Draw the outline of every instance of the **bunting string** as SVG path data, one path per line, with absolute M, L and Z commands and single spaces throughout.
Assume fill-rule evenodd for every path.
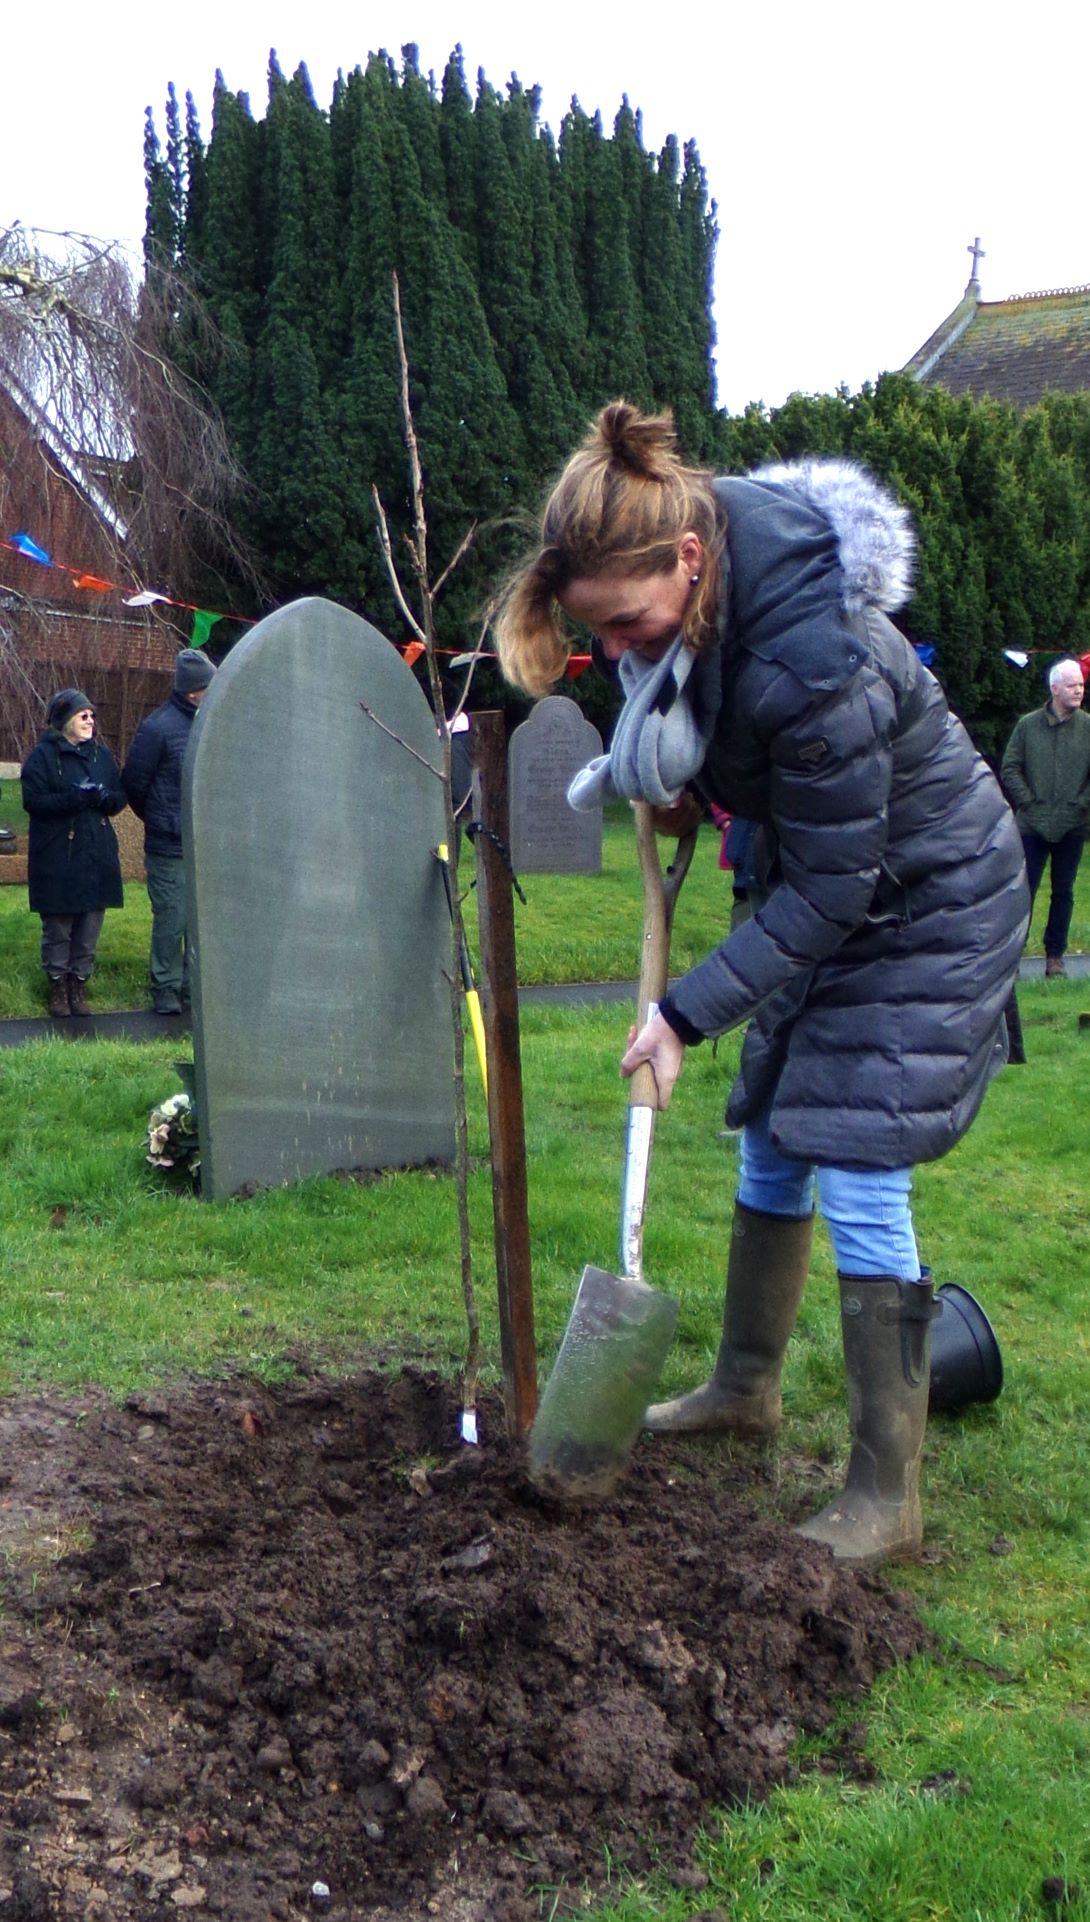
M 135 591 L 119 583 L 108 580 L 54 558 L 24 530 L 0 539 L 0 549 L 17 554 L 44 568 L 58 571 L 69 577 L 77 589 L 97 595 L 120 594 L 124 608 L 141 609 L 160 604 L 190 613 L 192 617 L 190 644 L 196 648 L 204 647 L 217 623 L 224 620 L 250 625 L 256 624 L 255 618 L 229 612 L 208 610 L 158 590 L 140 588 Z M 459 649 L 437 647 L 437 654 L 450 658 L 452 666 L 468 666 L 474 659 L 495 663 L 497 657 L 490 651 L 484 651 L 478 656 Z M 412 667 L 425 652 L 424 644 L 417 639 L 403 643 L 395 643 L 408 666 Z M 566 679 L 577 679 L 591 664 L 591 654 L 572 653 L 567 664 Z
M 124 608 L 143 609 L 159 604 L 192 614 L 190 645 L 198 649 L 206 645 L 213 628 L 223 620 L 254 626 L 256 618 L 230 612 L 208 610 L 155 589 L 141 588 L 134 590 L 54 558 L 27 533 L 22 530 L 0 539 L 0 549 L 15 553 L 42 567 L 65 573 L 79 590 L 97 595 L 120 594 Z M 1025 669 L 1033 657 L 1062 657 L 1062 649 L 1037 647 L 1026 649 L 1002 648 L 1003 658 L 1018 669 Z M 479 655 L 456 649 L 438 647 L 435 652 L 450 659 L 451 667 L 466 667 L 476 659 L 496 663 L 496 655 L 484 650 Z M 565 679 L 576 680 L 590 667 L 592 658 L 589 653 L 572 652 L 565 670 Z M 414 639 L 404 643 L 395 643 L 408 666 L 413 667 L 425 651 L 424 642 Z M 936 651 L 931 643 L 912 643 L 925 666 L 932 664 Z M 1090 676 L 1090 652 L 1077 657 L 1084 674 Z
M 1055 660 L 1070 658 L 1077 660 L 1085 678 L 1090 676 L 1090 652 L 1085 652 L 1081 655 L 1072 654 L 1069 658 L 1064 650 L 1052 647 L 1025 649 L 1002 649 L 1004 658 L 1014 666 L 1020 669 L 1026 668 L 1032 658 L 1048 658 Z
M 157 590 L 140 588 L 135 591 L 119 583 L 106 579 L 54 558 L 24 530 L 0 540 L 0 549 L 15 553 L 42 567 L 60 572 L 69 577 L 77 589 L 96 594 L 119 594 L 126 608 L 147 608 L 159 603 L 190 613 L 192 617 L 191 645 L 203 648 L 213 627 L 222 619 L 253 626 L 253 617 L 204 609 Z

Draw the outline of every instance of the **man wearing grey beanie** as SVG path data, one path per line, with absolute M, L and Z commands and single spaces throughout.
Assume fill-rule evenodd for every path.
M 154 1012 L 164 1015 L 180 1015 L 189 1000 L 187 910 L 181 831 L 181 783 L 184 758 L 195 713 L 216 671 L 214 665 L 201 649 L 184 647 L 176 655 L 173 688 L 168 700 L 145 719 L 134 737 L 121 776 L 128 801 L 145 826 L 145 866 L 152 913 L 152 930 L 149 969 Z

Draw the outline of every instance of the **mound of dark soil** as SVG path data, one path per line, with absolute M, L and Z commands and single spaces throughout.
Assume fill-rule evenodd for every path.
M 398 1378 L 310 1379 L 276 1391 L 202 1383 L 128 1404 L 12 1402 L 0 1414 L 0 1545 L 8 1566 L 0 1625 L 0 1918 L 155 1922 L 189 1910 L 242 1922 L 313 1916 L 520 1922 L 539 1913 L 535 1889 L 596 1887 L 604 1871 L 666 1863 L 690 1887 L 689 1848 L 705 1808 L 765 1792 L 789 1776 L 791 1743 L 927 1639 L 908 1602 L 866 1575 L 835 1571 L 826 1553 L 757 1518 L 745 1504 L 745 1473 L 711 1450 L 647 1445 L 608 1504 L 581 1511 L 546 1505 L 526 1481 L 522 1448 L 503 1439 L 499 1406 L 485 1404 L 479 1449 L 457 1442 L 457 1410 L 439 1378 L 408 1372 Z

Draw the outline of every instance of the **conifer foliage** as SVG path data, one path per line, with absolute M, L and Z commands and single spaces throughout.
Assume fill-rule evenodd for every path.
M 895 620 L 913 639 L 936 647 L 934 669 L 981 751 L 997 761 L 1017 716 L 1047 699 L 1046 670 L 1057 656 L 1090 650 L 1090 394 L 1052 394 L 1021 415 L 1010 405 L 955 396 L 896 372 L 852 395 L 793 396 L 778 410 L 751 407 L 735 420 L 720 416 L 720 461 L 726 468 L 747 469 L 766 461 L 817 455 L 848 456 L 887 481 L 913 514 L 919 540 L 913 598 Z M 1005 648 L 1030 653 L 1029 667 L 1021 671 L 1005 657 Z
M 686 457 L 730 472 L 801 455 L 848 455 L 885 479 L 912 510 L 920 537 L 914 598 L 898 618 L 911 636 L 936 647 L 935 669 L 982 750 L 996 758 L 1017 715 L 1045 696 L 1041 671 L 1057 653 L 1090 649 L 1090 395 L 1053 395 L 1028 412 L 952 396 L 893 373 L 853 395 L 793 396 L 776 411 L 754 406 L 735 419 L 715 410 L 711 294 L 717 219 L 696 145 L 669 138 L 658 155 L 645 149 L 641 116 L 624 97 L 610 131 L 574 99 L 555 137 L 540 119 L 540 96 L 513 78 L 502 94 L 479 72 L 471 83 L 456 46 L 439 81 L 420 70 L 416 46 L 404 46 L 399 63 L 380 51 L 336 82 L 328 109 L 316 102 L 305 67 L 287 78 L 271 55 L 264 118 L 217 73 L 210 135 L 203 139 L 191 97 L 167 92 L 162 143 L 149 111 L 144 138 L 147 284 L 174 288 L 179 274 L 210 312 L 216 331 L 195 327 L 191 308 L 160 300 L 177 318 L 163 350 L 216 401 L 245 484 L 234 501 L 234 528 L 255 551 L 274 603 L 317 592 L 356 608 L 396 639 L 404 632 L 375 533 L 372 486 L 385 503 L 395 545 L 411 532 L 391 286 L 397 272 L 433 551 L 442 563 L 476 525 L 474 547 L 442 593 L 443 644 L 471 648 L 507 553 L 525 542 L 522 523 L 600 405 L 620 394 L 648 408 L 672 408 Z M 571 688 L 600 725 L 608 722 L 613 696 L 590 675 Z M 1024 674 L 1005 660 L 1003 649 L 1046 650 Z M 483 699 L 507 698 L 488 675 L 476 684 Z M 240 579 L 235 607 L 258 612 Z
M 444 625 L 457 647 L 473 640 L 517 510 L 532 506 L 596 408 L 619 391 L 644 406 L 673 406 L 692 456 L 711 452 L 715 428 L 709 283 L 717 228 L 697 152 L 670 139 L 660 156 L 645 152 L 639 118 L 624 101 L 610 136 L 573 101 L 556 140 L 539 119 L 540 97 L 514 79 L 501 94 L 479 73 L 472 89 L 456 47 L 439 82 L 422 72 L 411 44 L 396 63 L 382 52 L 337 81 L 328 111 L 317 104 L 304 66 L 288 79 L 272 55 L 264 118 L 217 74 L 210 137 L 203 142 L 189 96 L 184 117 L 170 87 L 161 146 L 151 113 L 145 130 L 146 270 L 180 269 L 208 305 L 224 343 L 214 363 L 180 335 L 175 356 L 214 396 L 251 487 L 237 510 L 279 600 L 322 592 L 361 610 L 392 635 L 401 632 L 374 529 L 372 484 L 387 503 L 396 536 L 410 528 L 390 283 L 398 274 L 434 552 L 450 554 L 473 522 L 481 527 L 471 560 L 446 591 Z

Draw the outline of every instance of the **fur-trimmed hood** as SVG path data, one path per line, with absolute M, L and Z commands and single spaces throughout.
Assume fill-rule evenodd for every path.
M 848 460 L 817 458 L 785 463 L 770 463 L 750 473 L 748 479 L 789 489 L 814 507 L 830 523 L 836 537 L 844 580 L 843 606 L 851 613 L 870 605 L 890 614 L 905 603 L 911 594 L 916 538 L 910 514 L 868 470 Z
M 728 527 L 723 563 L 726 590 L 721 615 L 723 637 L 789 667 L 816 691 L 842 685 L 859 667 L 862 655 L 846 623 L 871 607 L 887 614 L 902 604 L 909 593 L 914 539 L 909 515 L 867 471 L 846 461 L 817 460 L 767 466 L 743 477 L 722 477 L 713 484 Z

